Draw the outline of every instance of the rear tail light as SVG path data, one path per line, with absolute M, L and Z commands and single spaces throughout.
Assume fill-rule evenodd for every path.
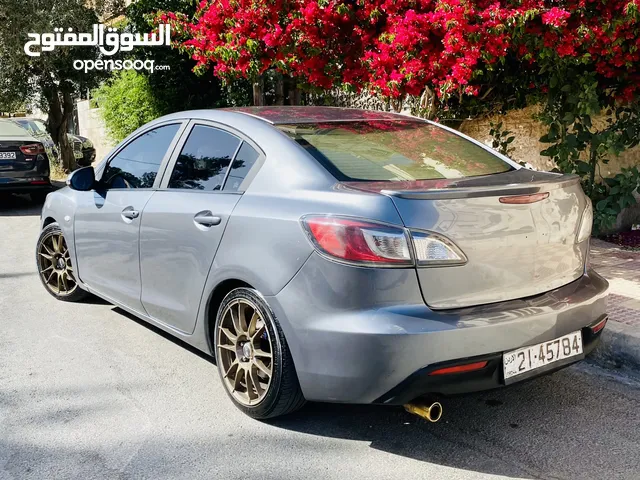
M 605 326 L 608 320 L 608 316 L 607 315 L 603 316 L 605 317 L 590 327 L 592 333 L 595 334 L 601 331 Z
M 546 199 L 550 196 L 548 192 L 543 192 L 541 193 L 526 195 L 513 195 L 499 198 L 499 202 L 505 204 L 512 204 L 516 205 L 529 204 L 535 203 Z
M 404 228 L 356 218 L 326 215 L 307 215 L 301 219 L 303 227 L 317 250 L 330 257 L 350 263 L 375 266 L 415 266 L 439 266 L 460 265 L 467 262 L 467 258 L 458 247 L 449 240 L 435 233 L 418 231 L 409 231 Z M 412 239 L 413 245 L 409 244 Z
M 447 367 L 435 370 L 429 373 L 430 376 L 439 375 L 445 375 L 457 373 L 461 373 L 475 371 L 480 370 L 486 367 L 488 363 L 487 361 L 481 361 L 468 364 Z
M 593 217 L 593 213 L 592 204 L 591 200 L 587 196 L 587 205 L 582 215 L 580 226 L 577 236 L 577 244 L 582 242 L 590 237 L 592 231 Z
M 374 222 L 345 217 L 327 216 L 304 216 L 302 220 L 302 224 L 311 240 L 319 251 L 333 258 L 351 263 L 380 266 L 409 266 L 413 264 L 408 243 L 408 239 L 404 229 Z
M 415 250 L 417 261 L 419 266 L 448 266 L 461 265 L 467 262 L 467 258 L 457 246 L 447 239 L 439 235 L 428 232 L 420 232 L 412 231 L 411 234 Z
M 43 145 L 39 143 L 34 143 L 36 144 L 32 144 L 24 145 L 19 147 L 21 151 L 24 155 L 33 155 L 44 154 L 45 150 Z

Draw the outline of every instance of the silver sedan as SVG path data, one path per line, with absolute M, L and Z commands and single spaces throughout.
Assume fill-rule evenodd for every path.
M 407 405 L 416 412 L 416 399 L 500 387 L 551 372 L 582 359 L 595 347 L 606 321 L 605 299 L 608 283 L 587 266 L 593 209 L 575 176 L 530 171 L 454 130 L 420 119 L 388 113 L 323 107 L 259 107 L 224 110 L 204 110 L 172 114 L 149 123 L 120 143 L 99 166 L 77 170 L 68 178 L 68 187 L 48 195 L 43 209 L 36 258 L 43 285 L 59 300 L 78 301 L 90 294 L 97 295 L 214 357 L 225 389 L 236 406 L 254 418 L 270 418 L 296 410 L 306 401 Z M 436 421 L 442 411 L 427 411 L 425 416 Z

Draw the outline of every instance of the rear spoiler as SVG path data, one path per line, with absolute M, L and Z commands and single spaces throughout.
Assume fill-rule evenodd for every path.
M 553 190 L 573 185 L 579 183 L 581 177 L 571 174 L 565 175 L 543 172 L 536 172 L 524 169 L 519 169 L 508 173 L 446 181 L 446 188 L 424 188 L 427 181 L 405 182 L 361 182 L 343 182 L 344 187 L 406 199 L 434 200 L 471 198 L 514 195 L 529 195 Z M 438 180 L 439 187 L 444 182 Z M 388 188 L 397 186 L 400 188 Z

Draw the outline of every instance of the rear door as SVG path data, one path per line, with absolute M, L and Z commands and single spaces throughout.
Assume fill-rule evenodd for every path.
M 97 190 L 86 192 L 77 192 L 78 204 L 75 214 L 75 246 L 79 278 L 98 293 L 137 312 L 145 313 L 140 300 L 141 290 L 139 251 L 139 240 L 141 213 L 160 182 L 160 176 L 183 124 L 179 121 L 150 128 L 116 151 L 104 168 L 100 179 L 101 187 Z
M 256 166 L 261 156 L 256 148 L 245 141 L 235 132 L 231 132 L 218 125 L 199 121 L 183 137 L 182 145 L 176 152 L 167 170 L 159 191 L 155 192 L 145 207 L 142 218 L 140 240 L 142 287 L 142 302 L 147 313 L 154 319 L 185 333 L 193 333 L 204 285 L 230 215 L 241 197 L 247 173 Z

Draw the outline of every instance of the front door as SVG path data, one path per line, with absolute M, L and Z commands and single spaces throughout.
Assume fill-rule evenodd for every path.
M 139 251 L 139 235 L 142 212 L 160 180 L 159 175 L 175 141 L 176 134 L 181 126 L 178 122 L 149 129 L 129 142 L 112 156 L 105 167 L 96 191 L 78 192 L 79 202 L 74 219 L 75 243 L 79 279 L 97 293 L 137 312 L 145 313 L 140 300 L 141 289 Z
M 150 317 L 185 333 L 193 332 L 205 283 L 230 215 L 241 197 L 242 180 L 256 162 L 259 155 L 250 145 L 230 133 L 210 125 L 195 124 L 192 128 L 184 145 L 174 162 L 170 163 L 161 189 L 154 194 L 144 209 L 141 225 L 140 244 L 142 287 L 142 302 Z M 233 166 L 229 172 L 229 166 L 233 160 Z

